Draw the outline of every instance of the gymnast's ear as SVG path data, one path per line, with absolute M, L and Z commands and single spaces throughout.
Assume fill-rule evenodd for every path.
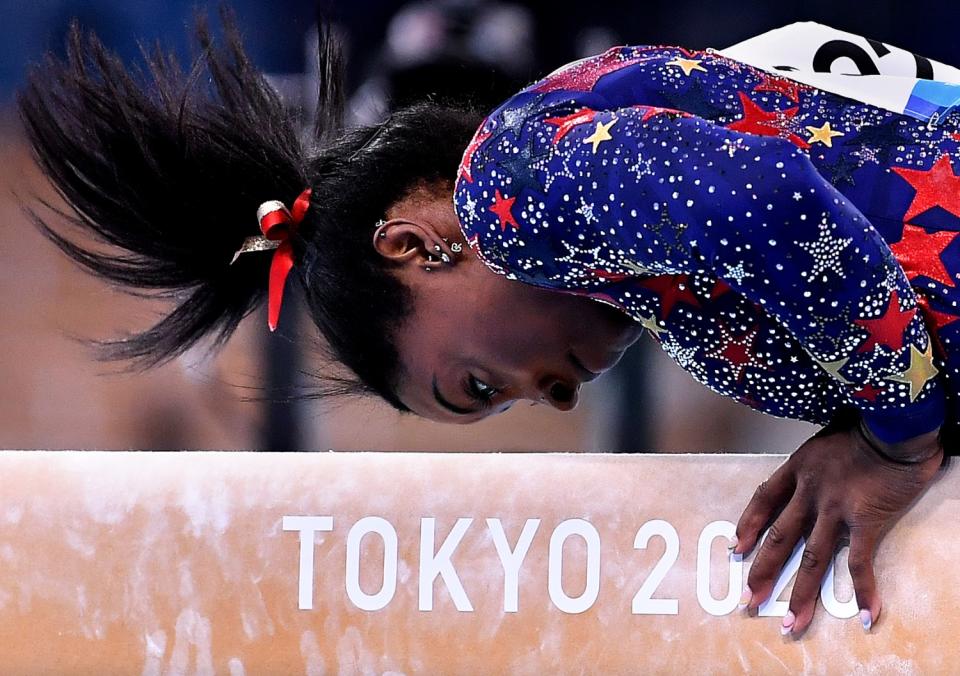
M 418 223 L 401 219 L 393 219 L 381 223 L 374 232 L 373 241 L 374 247 L 381 256 L 397 264 L 412 264 L 420 266 L 438 266 L 442 239 L 433 226 L 427 223 Z

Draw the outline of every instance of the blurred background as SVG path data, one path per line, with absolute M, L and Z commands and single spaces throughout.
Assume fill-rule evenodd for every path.
M 28 65 L 48 50 L 61 53 L 68 24 L 75 17 L 127 60 L 139 60 L 139 44 L 158 41 L 188 61 L 190 28 L 195 12 L 218 4 L 181 0 L 1 0 L 0 11 L 0 233 L 0 448 L 165 449 L 535 451 L 788 452 L 815 430 L 811 425 L 766 417 L 707 391 L 678 368 L 646 336 L 609 374 L 585 387 L 581 406 L 565 415 L 544 406 L 516 406 L 507 413 L 472 426 L 439 425 L 400 415 L 374 400 L 285 401 L 283 393 L 304 380 L 299 374 L 324 368 L 314 349 L 316 333 L 302 315 L 297 322 L 287 300 L 282 328 L 274 335 L 266 329 L 265 308 L 248 317 L 226 349 L 215 355 L 197 349 L 155 371 L 134 374 L 96 361 L 82 339 L 115 337 L 155 322 L 164 306 L 131 298 L 78 272 L 36 232 L 22 212 L 20 201 L 54 197 L 31 162 L 12 106 Z M 469 98 L 491 107 L 519 88 L 566 63 L 618 44 L 674 44 L 692 48 L 725 47 L 764 31 L 799 20 L 813 20 L 870 37 L 955 65 L 960 65 L 960 10 L 955 3 L 926 6 L 894 0 L 755 3 L 686 1 L 627 3 L 498 2 L 482 0 L 429 0 L 414 3 L 389 0 L 332 0 L 321 5 L 346 48 L 350 91 L 349 122 L 374 123 L 395 107 L 434 94 Z M 316 83 L 313 54 L 318 6 L 313 0 L 232 0 L 249 52 L 290 106 L 309 110 Z

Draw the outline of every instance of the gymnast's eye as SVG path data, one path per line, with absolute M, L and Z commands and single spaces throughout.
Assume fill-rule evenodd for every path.
M 468 375 L 467 391 L 470 396 L 484 406 L 488 406 L 495 395 L 499 392 L 497 388 L 493 387 L 478 379 L 472 375 Z

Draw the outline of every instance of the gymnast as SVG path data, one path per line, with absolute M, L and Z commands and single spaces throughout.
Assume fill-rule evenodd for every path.
M 925 489 L 952 448 L 957 412 L 960 247 L 954 242 L 960 229 L 960 115 L 950 114 L 931 124 L 765 72 L 717 54 L 670 47 L 620 47 L 568 66 L 522 90 L 491 113 L 428 101 L 398 110 L 378 125 L 344 129 L 341 57 L 329 33 L 320 34 L 320 106 L 310 139 L 244 54 L 237 32 L 229 27 L 221 46 L 200 26 L 201 56 L 186 74 L 160 51 L 150 56 L 148 73 L 131 72 L 95 39 L 73 28 L 66 60 L 51 57 L 34 69 L 18 105 L 38 162 L 72 210 L 36 219 L 46 236 L 79 265 L 117 285 L 171 299 L 171 312 L 143 333 L 105 344 L 113 357 L 148 366 L 163 363 L 206 337 L 218 346 L 266 298 L 270 329 L 276 328 L 288 273 L 303 287 L 309 311 L 332 356 L 353 375 L 331 379 L 327 393 L 363 392 L 380 396 L 400 411 L 450 423 L 471 423 L 528 399 L 566 411 L 576 406 L 579 387 L 610 367 L 645 332 L 700 383 L 766 413 L 825 425 L 756 490 L 738 523 L 732 550 L 747 554 L 768 525 L 740 604 L 751 613 L 767 598 L 782 566 L 802 538 L 806 545 L 781 632 L 799 637 L 812 620 L 819 585 L 840 538 L 850 538 L 849 566 L 865 631 L 882 612 L 871 559 L 886 528 Z M 110 247 L 91 246 L 79 231 Z

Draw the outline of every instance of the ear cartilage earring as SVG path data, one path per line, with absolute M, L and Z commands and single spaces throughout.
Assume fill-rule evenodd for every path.
M 437 261 L 437 258 L 432 254 L 428 254 L 427 258 L 428 262 L 430 262 L 432 263 Z
M 458 242 L 454 242 L 450 247 L 451 251 L 454 253 L 460 253 L 462 250 L 462 244 Z
M 441 261 L 448 264 L 451 263 L 451 258 L 445 253 L 441 253 Z
M 379 237 L 382 238 L 386 238 L 386 233 L 387 232 L 383 231 L 379 233 Z
M 428 266 L 424 266 L 426 267 L 424 268 L 426 272 L 431 272 L 432 270 L 432 268 Z
M 382 218 L 375 223 L 375 228 L 377 228 L 381 226 L 386 223 L 386 220 Z
M 435 244 L 434 246 L 434 250 L 438 252 L 441 252 L 442 250 L 440 245 L 439 244 Z

